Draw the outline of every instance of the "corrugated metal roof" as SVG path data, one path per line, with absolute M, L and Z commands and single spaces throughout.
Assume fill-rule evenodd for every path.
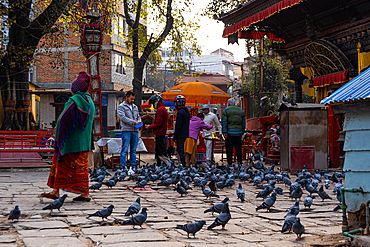
M 288 110 L 294 110 L 311 109 L 319 109 L 324 108 L 326 107 L 320 104 L 310 103 L 297 103 L 294 105 L 293 105 L 290 103 L 283 102 L 280 106 L 278 111 L 280 112 L 283 111 L 290 109 Z
M 370 99 L 370 67 L 368 69 L 341 87 L 328 97 L 324 99 L 319 103 L 323 104 L 332 104 L 357 101 L 361 100 Z

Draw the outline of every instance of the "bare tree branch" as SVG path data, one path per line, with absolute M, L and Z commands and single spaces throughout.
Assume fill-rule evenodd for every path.
M 30 28 L 31 30 L 35 30 L 39 35 L 43 35 L 47 29 L 50 29 L 55 23 L 66 9 L 66 7 L 73 5 L 78 0 L 52 0 L 52 1 L 46 9 L 32 22 Z
M 134 28 L 138 28 L 139 26 L 140 20 L 141 10 L 142 0 L 138 0 L 137 9 L 137 10 L 135 18 Z

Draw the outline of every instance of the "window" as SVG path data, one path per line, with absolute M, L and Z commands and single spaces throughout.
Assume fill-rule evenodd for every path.
M 124 69 L 125 64 L 124 60 L 124 56 L 119 54 L 116 54 L 115 58 L 116 62 L 116 73 L 122 74 L 126 74 L 125 71 L 125 67 Z

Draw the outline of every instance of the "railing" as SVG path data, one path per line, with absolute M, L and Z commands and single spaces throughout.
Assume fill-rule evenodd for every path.
M 41 152 L 54 152 L 54 131 L 0 131 L 0 152 L 36 152 L 40 153 Z

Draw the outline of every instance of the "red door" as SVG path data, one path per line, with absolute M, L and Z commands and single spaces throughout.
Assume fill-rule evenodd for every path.
M 291 146 L 290 148 L 291 156 L 290 169 L 291 171 L 302 170 L 304 165 L 309 170 L 314 170 L 315 168 L 315 147 L 313 146 Z

